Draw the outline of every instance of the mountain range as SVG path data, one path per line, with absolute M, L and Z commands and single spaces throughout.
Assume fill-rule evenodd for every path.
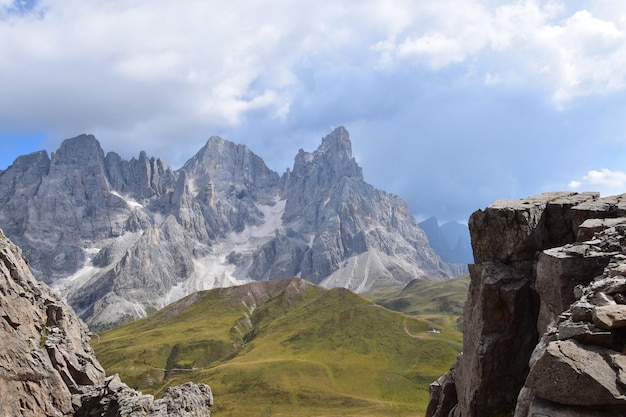
M 315 152 L 298 151 L 292 168 L 280 175 L 268 168 L 261 158 L 244 146 L 212 136 L 203 148 L 179 169 L 173 171 L 162 158 L 148 157 L 144 151 L 128 162 L 112 151 L 105 154 L 95 136 L 83 135 L 65 140 L 54 154 L 41 151 L 18 157 L 10 167 L 0 173 L 0 228 L 21 247 L 35 276 L 57 289 L 85 322 L 96 327 L 141 317 L 196 291 L 257 281 L 297 276 L 325 287 L 342 287 L 358 292 L 403 285 L 414 279 L 441 280 L 465 273 L 467 265 L 444 262 L 429 245 L 427 237 L 410 214 L 406 203 L 399 197 L 374 188 L 364 181 L 362 171 L 352 154 L 352 147 L 348 132 L 341 126 L 326 136 Z
M 457 222 L 446 222 L 440 225 L 436 217 L 434 216 L 418 223 L 419 227 L 423 229 L 427 236 L 430 245 L 435 251 L 444 261 L 454 263 L 464 263 L 468 264 L 473 263 L 473 256 L 469 231 L 467 226 Z

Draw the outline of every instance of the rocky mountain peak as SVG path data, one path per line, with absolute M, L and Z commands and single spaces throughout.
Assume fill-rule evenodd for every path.
M 104 158 L 104 153 L 98 140 L 92 134 L 82 134 L 76 137 L 64 140 L 56 153 L 53 153 L 51 159 L 53 164 L 59 165 L 60 164 L 74 165 L 79 164 L 84 165 L 86 162 L 88 165 L 97 164 L 103 164 Z
M 360 181 L 363 180 L 362 170 L 358 165 L 355 159 L 352 155 L 352 147 L 348 132 L 345 128 L 339 127 L 323 138 L 320 146 L 314 152 L 310 153 L 300 149 L 295 158 L 293 170 L 290 174 L 289 177 L 292 182 L 296 182 L 309 179 L 316 182 L 323 187 L 328 187 L 341 182 L 347 178 L 353 178 Z
M 105 159 L 106 173 L 107 179 L 114 191 L 124 194 L 128 194 L 136 199 L 141 200 L 163 195 L 170 189 L 173 182 L 175 182 L 175 174 L 162 158 L 148 157 L 145 151 L 141 151 L 137 160 L 134 156 L 130 161 L 125 161 L 117 154 L 113 152 L 108 152 Z
M 30 154 L 17 157 L 12 166 L 16 168 L 23 168 L 28 169 L 34 166 L 42 166 L 46 168 L 46 172 L 49 167 L 50 159 L 47 152 L 45 150 L 41 150 Z
M 319 152 L 330 152 L 339 155 L 343 153 L 350 159 L 352 156 L 352 147 L 348 131 L 342 126 L 340 126 L 322 139 L 322 143 L 318 149 Z
M 212 136 L 201 150 L 183 165 L 182 170 L 186 171 L 191 179 L 195 181 L 194 185 L 201 188 L 207 186 L 219 192 L 232 193 L 240 197 L 244 194 L 256 195 L 261 190 L 276 186 L 279 181 L 279 175 L 268 168 L 262 159 L 251 151 L 244 145 L 240 145 L 216 136 Z
M 194 291 L 295 276 L 329 287 L 345 287 L 358 292 L 405 283 L 414 278 L 443 279 L 464 273 L 467 267 L 444 263 L 433 251 L 402 200 L 366 184 L 354 156 L 348 132 L 341 126 L 323 138 L 319 147 L 311 153 L 302 151 L 295 158 L 293 173 L 288 172 L 281 178 L 247 147 L 214 136 L 180 170 L 172 171 L 162 160 L 143 153 L 129 161 L 110 151 L 105 157 L 95 137 L 86 135 L 66 140 L 54 156 L 55 162 L 47 169 L 45 153 L 41 155 L 36 169 L 20 162 L 0 174 L 0 225 L 23 247 L 37 278 L 54 285 L 91 326 L 106 326 L 124 319 L 141 317 Z
M 211 174 L 215 175 L 222 168 L 225 162 L 232 162 L 239 155 L 243 155 L 251 151 L 244 145 L 239 145 L 218 136 L 211 136 L 203 147 L 190 159 L 184 164 L 182 168 L 189 173 L 194 173 L 200 170 L 209 175 Z
M 456 222 L 449 222 L 439 225 L 437 218 L 433 216 L 418 223 L 427 235 L 430 245 L 441 258 L 446 262 L 459 263 L 465 263 L 469 264 L 473 262 L 470 238 L 467 226 Z

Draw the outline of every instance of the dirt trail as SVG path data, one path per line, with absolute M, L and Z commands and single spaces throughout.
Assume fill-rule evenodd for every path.
M 415 335 L 411 334 L 407 326 L 407 322 L 405 318 L 403 324 L 403 325 L 405 333 L 410 337 L 416 339 L 424 339 L 423 336 L 419 335 Z

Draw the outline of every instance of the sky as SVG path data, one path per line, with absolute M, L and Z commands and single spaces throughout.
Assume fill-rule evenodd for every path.
M 143 150 L 177 169 L 215 135 L 246 146 L 280 174 L 291 167 L 299 148 L 312 153 L 331 130 L 342 125 L 350 132 L 353 152 L 369 184 L 403 198 L 418 221 L 434 215 L 441 221 L 466 221 L 471 213 L 501 198 L 521 198 L 547 191 L 599 191 L 603 196 L 626 193 L 626 3 L 622 0 L 517 1 L 481 0 L 369 0 L 324 2 L 309 0 L 124 0 L 0 0 L 0 170 L 9 166 L 17 156 L 43 149 L 54 153 L 63 140 L 84 133 L 95 134 L 105 152 L 114 151 L 128 160 Z

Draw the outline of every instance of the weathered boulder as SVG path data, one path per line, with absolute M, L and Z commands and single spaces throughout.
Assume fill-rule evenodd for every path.
M 93 385 L 104 382 L 105 373 L 97 361 L 88 343 L 87 328 L 56 295 L 43 284 L 34 279 L 22 257 L 20 249 L 13 245 L 0 232 L 0 409 L 8 415 L 23 416 L 57 416 L 70 415 L 73 411 L 71 398 L 81 384 Z
M 588 200 L 576 205 L 576 207 L 572 207 L 572 214 L 574 231 L 577 235 L 581 224 L 582 225 L 587 219 L 606 219 L 617 218 L 626 216 L 626 194 L 622 194 L 620 195 L 610 196 L 599 199 Z
M 515 261 L 533 260 L 537 252 L 547 248 L 559 246 L 574 241 L 576 236 L 573 230 L 574 217 L 571 208 L 585 201 L 597 199 L 600 195 L 596 193 L 574 193 L 557 192 L 546 193 L 520 200 L 498 200 L 485 209 L 474 212 L 470 218 L 469 223 L 475 264 L 489 260 L 506 262 Z
M 581 242 L 586 241 L 592 239 L 594 234 L 602 231 L 603 230 L 626 222 L 626 218 L 622 217 L 617 218 L 599 219 L 594 218 L 586 220 L 578 226 L 577 241 Z
M 63 301 L 46 285 L 34 279 L 18 247 L 12 244 L 0 230 L 0 415 L 5 416 L 104 416 L 108 417 L 125 416 L 198 416 L 207 417 L 213 400 L 210 388 L 205 385 L 186 384 L 180 387 L 171 388 L 162 399 L 156 400 L 151 396 L 143 395 L 131 389 L 115 377 L 106 377 L 90 346 L 87 327 Z
M 533 366 L 525 385 L 541 398 L 559 404 L 583 406 L 614 404 L 626 404 L 626 387 L 625 383 L 626 357 L 620 353 L 615 352 L 608 349 L 594 346 L 584 346 L 574 340 L 550 341 L 545 351 Z
M 595 250 L 591 245 L 576 243 L 545 250 L 539 254 L 536 269 L 535 287 L 537 292 L 542 295 L 540 299 L 540 308 L 537 329 L 540 334 L 546 331 L 548 324 L 575 301 L 574 288 L 579 285 L 588 283 L 592 277 L 600 276 L 614 254 Z
M 511 410 L 528 372 L 528 359 L 538 340 L 537 325 L 539 302 L 535 289 L 535 278 L 537 254 L 542 250 L 576 241 L 573 225 L 574 219 L 570 209 L 585 201 L 599 198 L 597 193 L 547 193 L 522 200 L 499 200 L 488 207 L 472 214 L 469 223 L 475 262 L 470 268 L 471 282 L 464 313 L 464 351 L 457 364 L 455 380 L 458 403 L 453 413 L 459 416 L 482 417 Z
M 538 415 L 553 417 L 569 415 L 611 416 L 626 415 L 626 356 L 623 352 L 626 345 L 626 333 L 621 323 L 622 305 L 615 304 L 614 298 L 626 292 L 626 278 L 613 275 L 614 268 L 620 269 L 624 262 L 623 255 L 617 255 L 603 273 L 586 286 L 578 288 L 576 292 L 579 299 L 551 323 L 534 352 L 530 361 L 531 369 L 524 387 L 518 398 L 515 417 L 531 417 Z M 622 240 L 625 236 L 616 236 L 614 227 L 595 235 L 606 242 L 616 238 Z
M 520 394 L 516 410 L 515 417 L 520 416 L 545 417 L 614 417 L 624 415 L 623 410 L 620 410 L 618 407 L 608 406 L 601 410 L 591 409 L 586 406 L 574 406 L 561 404 L 542 399 L 534 395 L 530 389 L 523 388 Z
M 210 388 L 203 384 L 198 385 L 190 382 L 180 386 L 168 388 L 161 398 L 156 401 L 152 395 L 141 395 L 122 382 L 117 374 L 108 378 L 103 386 L 84 386 L 80 395 L 74 395 L 75 417 L 92 417 L 95 410 L 103 416 L 138 417 L 166 417 L 170 416 L 185 417 L 210 417 L 209 409 L 213 404 L 213 397 Z
M 592 319 L 594 324 L 598 327 L 604 329 L 614 329 L 626 327 L 626 305 L 607 305 L 603 306 L 596 306 L 592 311 Z

